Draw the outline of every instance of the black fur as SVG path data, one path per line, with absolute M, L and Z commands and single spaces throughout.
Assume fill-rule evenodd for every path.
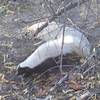
M 37 66 L 32 69 L 27 66 L 23 68 L 22 69 L 19 65 L 18 71 L 18 75 L 30 76 L 31 75 L 34 73 L 38 73 L 39 74 L 54 66 L 59 65 L 60 65 L 60 62 L 59 57 L 55 57 L 57 58 L 50 58 L 45 61 L 44 62 Z M 66 58 L 66 56 L 62 57 L 65 59 L 63 59 L 63 63 L 64 65 L 69 64 L 73 65 L 71 64 L 75 63 L 74 64 L 76 63 L 74 62 L 79 62 L 80 57 L 79 59 L 76 60 L 78 61 L 73 60 L 75 61 L 73 61 L 69 59 L 68 58 L 68 54 Z

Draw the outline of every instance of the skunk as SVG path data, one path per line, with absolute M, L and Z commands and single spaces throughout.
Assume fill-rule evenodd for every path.
M 37 72 L 41 72 L 45 70 L 49 67 L 52 67 L 56 65 L 55 59 L 59 59 L 57 58 L 61 55 L 61 51 L 63 35 L 60 33 L 58 37 L 55 39 L 53 39 L 49 40 L 41 45 L 27 58 L 17 66 L 18 74 L 18 75 L 25 74 L 27 76 L 32 74 L 30 73 Z M 91 54 L 90 53 L 91 46 L 89 42 L 85 36 L 84 35 L 84 34 L 73 28 L 67 27 L 65 29 L 64 39 L 63 42 L 64 40 L 63 49 L 63 56 L 66 56 L 68 54 L 72 54 L 74 53 L 81 57 L 86 57 Z
M 48 26 L 41 31 L 37 36 L 37 37 L 34 38 L 42 39 L 44 41 L 53 40 L 51 39 L 56 39 L 56 36 L 60 34 L 59 33 L 63 25 L 61 24 L 58 25 L 56 22 L 53 22 L 49 23 L 48 21 Z M 35 24 L 34 24 L 30 26 L 28 26 L 22 29 L 22 32 L 28 32 L 30 36 L 35 35 L 35 31 L 43 25 L 46 23 L 44 22 L 40 22 Z

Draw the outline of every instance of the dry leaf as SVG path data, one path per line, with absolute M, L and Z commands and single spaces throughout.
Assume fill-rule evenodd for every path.
M 80 90 L 81 88 L 82 90 L 82 86 L 77 83 L 74 81 L 70 81 L 69 86 L 70 88 L 76 91 Z

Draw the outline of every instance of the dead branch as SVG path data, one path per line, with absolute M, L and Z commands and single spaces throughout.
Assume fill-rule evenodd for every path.
M 36 30 L 34 36 L 38 35 L 38 33 L 42 31 L 44 28 L 48 26 L 48 22 L 50 23 L 54 20 L 59 16 L 63 14 L 61 13 L 64 13 L 64 10 L 69 11 L 67 10 L 71 10 L 71 9 L 76 7 L 77 6 L 82 4 L 90 0 L 82 0 L 82 2 L 81 0 L 79 4 L 79 2 L 72 3 L 70 2 L 67 6 L 66 4 L 65 8 L 63 7 L 58 11 L 55 13 L 55 15 L 48 19 L 48 21 L 43 24 L 41 27 Z
M 50 93 L 51 92 L 54 90 L 55 90 L 56 87 L 61 85 L 62 83 L 63 82 L 67 79 L 68 75 L 67 73 L 66 75 L 59 80 L 55 85 L 55 86 L 50 89 Z
M 62 75 L 63 73 L 62 67 L 63 57 L 63 50 L 64 40 L 65 28 L 66 27 L 65 23 L 65 19 L 66 9 L 65 11 L 66 2 L 64 5 L 64 16 L 63 29 L 62 40 L 61 53 L 60 65 L 59 69 L 60 67 L 60 71 Z
M 92 69 L 100 64 L 100 62 L 98 62 L 98 63 L 90 67 L 84 72 L 83 71 L 83 75 L 84 75 Z
M 88 91 L 87 92 L 83 94 L 80 96 L 80 100 L 82 100 L 89 96 L 90 96 L 91 93 Z
M 95 52 L 93 53 L 86 59 L 85 59 L 84 63 L 79 67 L 82 68 L 89 62 L 87 61 L 89 61 L 96 55 Z

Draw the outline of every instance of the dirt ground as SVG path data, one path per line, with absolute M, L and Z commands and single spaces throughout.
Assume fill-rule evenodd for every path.
M 79 75 L 80 79 L 76 80 L 75 75 L 78 77 L 77 74 L 77 70 L 72 68 L 69 68 L 69 75 L 70 79 L 69 81 L 65 80 L 63 84 L 62 85 L 64 86 L 58 86 L 58 89 L 56 86 L 56 90 L 50 93 L 49 93 L 51 88 L 54 87 L 56 82 L 60 80 L 60 79 L 64 76 L 60 74 L 58 70 L 49 71 L 49 72 L 37 79 L 38 75 L 28 78 L 22 78 L 21 76 L 17 76 L 16 73 L 16 66 L 34 51 L 34 45 L 33 44 L 37 41 L 34 41 L 34 36 L 32 39 L 32 33 L 29 34 L 31 35 L 26 35 L 27 32 L 22 32 L 23 28 L 24 28 L 40 21 L 45 21 L 45 19 L 42 19 L 38 21 L 36 19 L 46 17 L 51 14 L 49 12 L 45 7 L 43 0 L 21 0 L 23 1 L 17 0 L 0 0 L 0 100 L 53 100 L 80 100 L 82 99 L 77 99 L 77 94 L 81 95 L 88 90 L 93 91 L 89 93 L 94 95 L 89 95 L 91 99 L 83 99 L 86 100 L 100 100 L 100 64 L 98 64 L 94 70 L 93 68 L 91 72 L 86 75 L 81 74 Z M 71 19 L 72 19 L 73 23 L 85 31 L 85 34 L 89 40 L 92 46 L 97 48 L 96 49 L 97 54 L 96 57 L 96 62 L 97 64 L 100 60 L 100 4 L 99 0 L 93 0 L 94 2 L 87 3 L 84 5 L 79 6 L 81 7 L 77 7 L 68 11 L 66 16 Z M 52 5 L 55 12 L 58 7 L 62 1 L 60 0 L 50 0 L 54 3 Z M 63 15 L 59 17 L 59 22 L 62 23 L 63 17 Z M 71 23 L 70 22 L 66 21 L 66 22 L 70 27 Z M 71 92 L 67 91 L 63 91 L 65 90 L 71 90 Z M 75 0 L 71 1 L 75 2 Z M 69 0 L 67 1 L 70 2 Z M 52 97 L 51 99 L 49 98 Z

